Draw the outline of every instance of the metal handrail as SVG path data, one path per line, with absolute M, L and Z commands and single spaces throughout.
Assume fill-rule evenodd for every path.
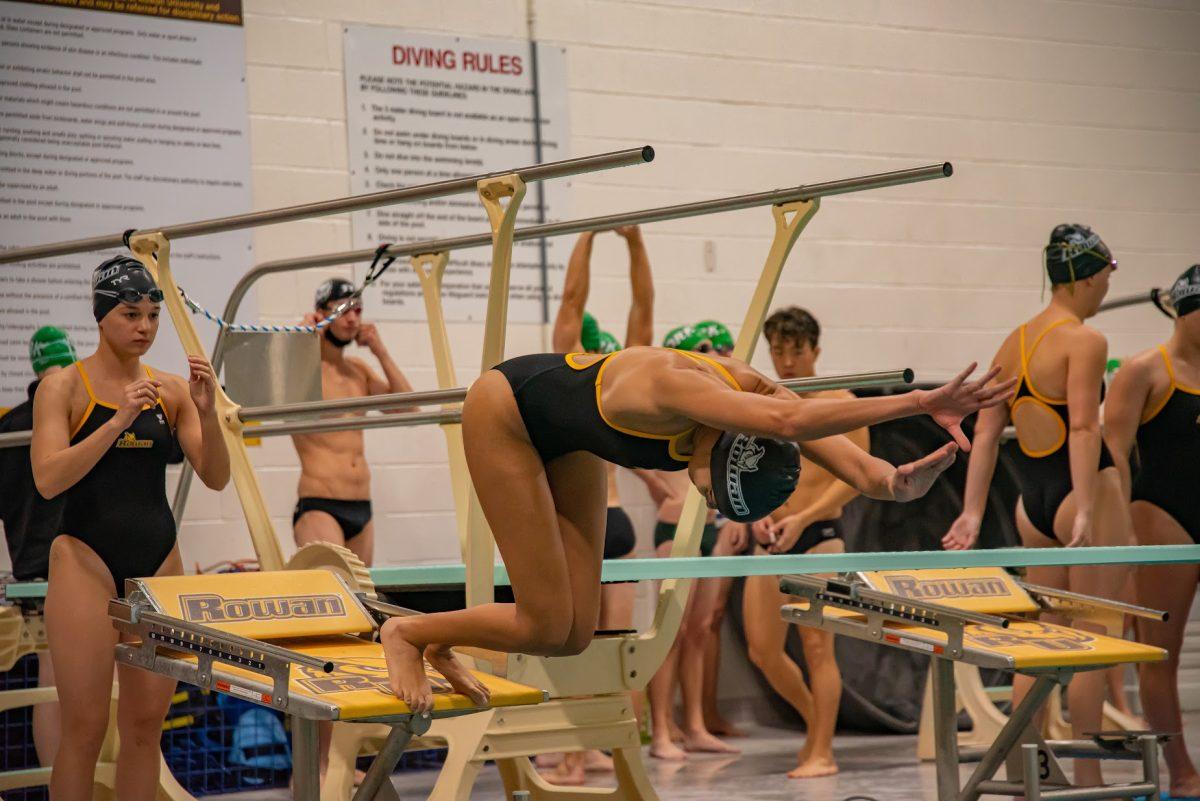
M 654 149 L 648 145 L 614 152 L 570 159 L 512 170 L 494 172 L 403 188 L 173 225 L 135 230 L 132 236 L 158 232 L 173 241 L 185 238 L 372 208 L 387 205 L 424 200 L 475 191 L 479 181 L 515 173 L 526 183 L 581 174 L 589 172 L 649 162 L 654 159 Z M 11 263 L 121 247 L 127 240 L 124 232 L 81 239 L 21 248 L 0 252 L 0 264 Z

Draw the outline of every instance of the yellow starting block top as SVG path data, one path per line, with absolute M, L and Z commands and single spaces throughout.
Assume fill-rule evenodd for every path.
M 354 596 L 333 572 L 321 569 L 308 570 L 255 572 L 161 577 L 138 579 L 133 582 L 159 612 L 186 622 L 208 626 L 228 633 L 259 640 L 366 633 L 374 631 L 374 623 Z
M 308 655 L 333 661 L 336 667 L 332 673 L 293 664 L 289 685 L 289 695 L 336 709 L 335 719 L 344 721 L 403 715 L 411 712 L 408 705 L 393 695 L 389 687 L 387 671 L 381 645 L 351 636 L 328 637 L 278 641 L 274 644 Z M 268 681 L 260 674 L 227 663 L 214 663 L 215 690 L 266 705 L 271 703 L 271 688 Z M 489 689 L 492 695 L 487 707 L 539 704 L 545 698 L 541 689 L 521 685 L 486 673 L 472 672 Z M 469 698 L 454 692 L 444 677 L 426 666 L 434 694 L 433 714 L 478 708 Z M 194 665 L 197 658 L 188 654 L 178 654 L 173 658 Z
M 136 579 L 131 582 L 155 612 L 185 623 L 197 624 L 228 634 L 261 641 L 335 665 L 330 673 L 292 661 L 288 678 L 288 705 L 299 714 L 320 719 L 361 720 L 411 714 L 410 707 L 391 693 L 382 646 L 359 635 L 374 633 L 374 621 L 358 599 L 334 572 L 318 569 Z M 267 705 L 272 703 L 273 679 L 262 673 L 220 660 L 212 662 L 213 686 L 217 691 Z M 491 691 L 490 707 L 536 704 L 544 699 L 543 691 L 477 671 L 474 675 Z M 197 656 L 193 652 L 170 649 L 169 645 L 159 649 L 155 669 L 185 681 L 202 684 Z M 453 692 L 446 678 L 426 667 L 434 692 L 434 715 L 477 709 L 469 698 Z M 140 648 L 132 644 L 118 646 L 118 650 Z
M 1012 576 L 1001 568 L 966 568 L 962 569 L 942 569 L 862 572 L 858 575 L 873 589 L 897 595 L 909 600 L 947 605 L 963 610 L 988 614 L 1025 614 L 1037 612 L 1040 607 Z

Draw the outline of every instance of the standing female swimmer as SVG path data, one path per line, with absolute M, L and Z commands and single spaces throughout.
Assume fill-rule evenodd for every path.
M 1165 343 L 1125 362 L 1113 381 L 1105 409 L 1105 436 L 1126 492 L 1132 495 L 1131 513 L 1135 535 L 1139 545 L 1200 544 L 1200 372 L 1200 263 L 1189 268 L 1172 286 L 1170 298 L 1176 317 L 1173 334 Z M 1137 621 L 1140 641 L 1166 649 L 1169 659 L 1141 666 L 1139 683 L 1145 715 L 1153 730 L 1182 732 L 1178 678 L 1181 647 L 1200 572 L 1197 564 L 1143 565 L 1134 572 L 1139 604 L 1170 613 L 1166 622 Z M 1169 796 L 1176 799 L 1200 797 L 1200 776 L 1188 753 L 1182 733 L 1164 743 L 1163 750 L 1170 774 Z M 1135 440 L 1141 465 L 1132 481 L 1128 455 Z
M 802 446 L 809 457 L 872 497 L 901 500 L 919 497 L 954 460 L 957 447 L 970 447 L 958 426 L 966 414 L 1004 401 L 1014 382 L 985 388 L 995 369 L 976 382 L 965 382 L 975 365 L 938 390 L 867 399 L 800 399 L 740 361 L 661 348 L 635 347 L 612 354 L 535 354 L 512 359 L 485 373 L 472 385 L 463 406 L 463 430 L 468 466 L 483 510 L 508 570 L 517 604 L 485 604 L 460 611 L 388 619 L 381 632 L 392 690 L 417 712 L 428 712 L 433 702 L 421 655 L 457 689 L 481 704 L 487 692 L 454 658 L 450 646 L 466 645 L 538 655 L 577 655 L 592 641 L 598 614 L 606 497 L 605 460 L 630 468 L 686 470 L 709 504 L 739 523 L 759 519 L 784 502 L 794 490 L 799 469 L 797 447 L 790 441 L 829 438 Z M 896 468 L 835 435 L 878 422 L 927 412 L 957 440 L 916 462 Z
M 992 364 L 1004 374 L 1020 380 L 1012 404 L 983 410 L 977 419 L 962 512 L 943 539 L 946 550 L 971 549 L 979 535 L 987 494 L 996 464 L 1000 434 L 1011 418 L 1021 451 L 1016 460 L 1021 498 L 1016 507 L 1017 528 L 1025 547 L 1042 547 L 1131 544 L 1131 527 L 1117 472 L 1101 437 L 1100 414 L 1108 343 L 1102 334 L 1081 322 L 1095 314 L 1107 292 L 1116 261 L 1099 236 L 1083 225 L 1067 224 L 1056 226 L 1043 253 L 1052 289 L 1049 305 L 1006 337 Z M 1030 583 L 1116 599 L 1129 575 L 1125 566 L 1030 567 Z M 1106 679 L 1104 670 L 1077 674 L 1067 688 L 1074 736 L 1100 730 Z M 1076 760 L 1076 783 L 1094 786 L 1102 781 L 1097 760 Z M 1027 693 L 1033 680 L 1019 675 L 1014 680 L 1014 705 Z M 1078 621 L 1078 628 L 1097 631 L 1096 625 Z
M 156 337 L 162 293 L 141 262 L 120 255 L 97 266 L 92 277 L 92 302 L 100 340 L 94 354 L 43 380 L 35 397 L 31 463 L 37 490 L 48 499 L 65 493 L 61 532 L 51 545 L 45 616 L 62 714 L 62 739 L 53 763 L 49 795 L 56 801 L 85 801 L 92 798 L 95 767 L 107 726 L 114 665 L 113 650 L 118 638 L 107 615 L 107 600 L 125 593 L 125 578 L 183 573 L 173 517 L 165 495 L 165 469 L 175 437 L 205 485 L 220 491 L 230 477 L 229 459 L 214 406 L 215 376 L 207 360 L 189 356 L 189 379 L 152 371 L 140 361 Z M 116 795 L 124 801 L 153 801 L 158 783 L 161 729 L 176 681 L 127 666 L 116 667 L 119 680 L 118 727 L 121 745 L 116 771 Z

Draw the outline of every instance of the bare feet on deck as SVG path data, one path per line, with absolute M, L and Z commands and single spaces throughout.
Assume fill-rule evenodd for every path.
M 725 743 L 706 730 L 690 732 L 684 731 L 684 749 L 688 752 L 719 753 L 735 754 L 740 753 L 740 749 Z
M 687 755 L 685 751 L 675 744 L 670 736 L 653 737 L 649 750 L 650 756 L 656 759 L 672 762 L 679 762 L 687 759 Z
M 810 755 L 802 757 L 798 766 L 787 774 L 789 778 L 802 779 L 833 775 L 837 774 L 839 770 L 835 760 L 831 757 L 815 757 Z
M 415 714 L 427 714 L 432 710 L 433 702 L 432 688 L 427 676 L 421 650 L 403 637 L 402 618 L 391 618 L 384 623 L 380 630 L 380 639 L 389 676 L 389 685 L 396 697 L 405 702 Z
M 613 773 L 615 769 L 613 758 L 604 752 L 597 749 L 593 749 L 585 752 L 583 762 L 585 771 L 589 773 Z
M 490 692 L 486 686 L 457 659 L 450 646 L 440 645 L 429 645 L 424 652 L 424 659 L 448 681 L 455 691 L 468 697 L 476 706 L 485 707 L 490 699 Z

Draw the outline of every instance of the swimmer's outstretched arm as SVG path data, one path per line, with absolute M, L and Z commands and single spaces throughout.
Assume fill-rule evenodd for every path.
M 689 369 L 666 370 L 656 379 L 654 400 L 661 411 L 689 418 L 700 424 L 719 429 L 794 441 L 821 439 L 890 420 L 926 413 L 951 434 L 961 450 L 970 450 L 970 444 L 960 428 L 962 419 L 976 411 L 1003 403 L 1011 394 L 1016 379 L 987 387 L 999 372 L 995 367 L 975 381 L 966 381 L 977 365 L 973 363 L 949 382 L 933 390 L 916 390 L 900 395 L 865 398 L 800 398 L 763 378 L 758 378 L 763 387 L 742 387 L 747 391 L 737 392 L 705 373 Z
M 843 435 L 799 443 L 804 455 L 862 494 L 873 499 L 904 502 L 921 497 L 928 491 L 937 477 L 955 462 L 958 448 L 954 443 L 948 443 L 925 457 L 898 467 L 865 451 Z

